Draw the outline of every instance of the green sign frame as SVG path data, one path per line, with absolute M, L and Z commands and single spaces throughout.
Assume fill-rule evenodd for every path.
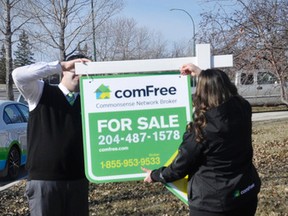
M 165 72 L 167 73 L 135 74 L 131 74 L 96 76 L 82 76 L 80 80 L 80 84 L 84 146 L 85 168 L 86 176 L 90 182 L 97 183 L 142 180 L 146 174 L 140 169 L 143 167 L 154 169 L 164 165 L 174 157 L 182 140 L 182 136 L 185 130 L 187 122 L 191 121 L 192 115 L 192 106 L 190 76 L 182 76 L 177 72 Z

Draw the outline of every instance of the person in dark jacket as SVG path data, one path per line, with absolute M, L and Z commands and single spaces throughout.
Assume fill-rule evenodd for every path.
M 183 141 L 179 147 L 178 154 L 169 166 L 160 168 L 152 171 L 146 168 L 141 168 L 148 174 L 144 180 L 149 183 L 156 182 L 166 183 L 181 179 L 188 175 L 188 201 L 191 216 L 252 216 L 256 213 L 258 199 L 257 196 L 260 190 L 260 179 L 252 161 L 253 156 L 252 139 L 252 126 L 251 117 L 252 113 L 250 104 L 238 94 L 236 86 L 232 83 L 227 75 L 222 71 L 218 69 L 209 69 L 201 71 L 198 67 L 192 64 L 182 66 L 181 73 L 184 74 L 198 75 L 198 82 L 196 88 L 196 92 L 193 97 L 194 109 L 194 121 L 188 125 L 187 130 L 183 137 Z
M 28 170 L 28 179 L 26 187 L 26 195 L 28 199 L 29 207 L 31 216 L 88 216 L 88 182 L 85 176 L 84 167 L 84 160 L 82 130 L 81 113 L 79 93 L 79 76 L 75 74 L 75 62 L 89 62 L 83 55 L 76 55 L 70 57 L 67 61 L 41 62 L 21 67 L 15 69 L 12 74 L 15 84 L 20 92 L 28 102 L 29 110 L 29 118 L 27 132 L 27 160 L 26 167 Z M 42 80 L 42 79 L 55 74 L 62 75 L 61 83 L 57 86 L 52 86 Z

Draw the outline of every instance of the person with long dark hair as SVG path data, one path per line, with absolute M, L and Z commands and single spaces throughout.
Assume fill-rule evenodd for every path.
M 181 69 L 181 74 L 186 75 L 198 76 L 198 81 L 196 87 L 196 92 L 193 96 L 194 111 L 193 122 L 189 123 L 178 151 L 178 154 L 170 165 L 153 170 L 142 168 L 147 174 L 144 181 L 149 183 L 156 182 L 166 183 L 181 179 L 188 175 L 188 201 L 191 216 L 254 216 L 256 211 L 258 200 L 257 196 L 260 190 L 261 182 L 253 162 L 251 107 L 249 103 L 238 94 L 236 86 L 232 83 L 226 73 L 218 69 L 211 69 L 203 70 L 192 64 L 186 64 Z

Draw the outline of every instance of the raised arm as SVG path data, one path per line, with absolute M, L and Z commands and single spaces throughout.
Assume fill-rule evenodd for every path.
M 201 72 L 201 69 L 197 66 L 191 63 L 187 63 L 189 64 L 184 64 L 180 69 L 181 74 L 184 75 L 198 76 Z
M 61 74 L 62 70 L 61 65 L 58 60 L 53 62 L 41 62 L 30 65 L 24 66 L 17 68 L 12 72 L 12 76 L 15 84 L 20 93 L 22 94 L 27 101 L 29 105 L 29 109 L 31 110 L 36 107 L 42 94 L 44 83 L 42 79 L 51 75 L 57 74 Z

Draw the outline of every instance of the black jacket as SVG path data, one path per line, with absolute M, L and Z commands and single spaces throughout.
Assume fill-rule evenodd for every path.
M 221 212 L 235 209 L 245 205 L 249 201 L 256 198 L 260 188 L 260 180 L 256 170 L 252 162 L 253 153 L 251 137 L 252 136 L 251 107 L 249 103 L 238 95 L 230 99 L 218 107 L 210 110 L 205 113 L 207 124 L 203 131 L 205 139 L 204 143 L 196 143 L 194 132 L 186 132 L 183 137 L 183 141 L 179 148 L 178 154 L 172 163 L 167 167 L 163 167 L 153 171 L 151 176 L 154 181 L 159 181 L 164 183 L 171 182 L 182 178 L 188 175 L 188 196 L 189 206 L 196 209 L 208 211 Z

